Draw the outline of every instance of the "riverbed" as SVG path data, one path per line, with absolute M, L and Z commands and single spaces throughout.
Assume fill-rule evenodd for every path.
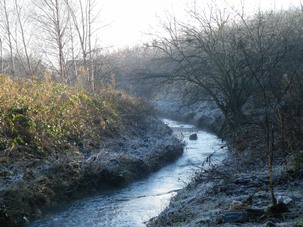
M 143 180 L 134 183 L 125 188 L 97 195 L 73 202 L 72 204 L 57 212 L 49 214 L 42 219 L 31 224 L 30 227 L 60 226 L 65 227 L 78 226 L 76 227 L 93 226 L 118 226 L 125 227 L 130 226 L 134 227 L 145 226 L 144 222 L 157 215 L 169 204 L 170 198 L 176 194 L 178 190 L 186 186 L 195 175 L 196 172 L 211 165 L 219 164 L 225 156 L 227 149 L 222 141 L 216 135 L 199 130 L 192 125 L 182 123 L 166 119 L 163 119 L 164 123 L 173 129 L 176 136 L 183 140 L 186 144 L 184 154 L 175 162 L 165 167 Z M 197 133 L 197 140 L 189 140 L 189 135 Z

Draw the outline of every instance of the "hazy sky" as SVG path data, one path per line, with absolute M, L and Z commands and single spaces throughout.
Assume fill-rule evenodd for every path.
M 159 22 L 158 17 L 163 17 L 167 11 L 172 12 L 179 18 L 183 18 L 185 14 L 184 10 L 193 0 L 104 0 L 99 4 L 102 8 L 101 15 L 101 20 L 105 23 L 110 23 L 107 27 L 101 30 L 99 39 L 103 45 L 119 47 L 131 46 L 142 41 L 147 40 L 146 33 Z M 259 6 L 262 8 L 279 10 L 282 8 L 287 8 L 291 5 L 298 6 L 301 0 L 243 0 L 246 11 Z M 196 0 L 195 3 L 204 5 L 208 2 L 214 2 L 214 0 Z M 240 5 L 241 0 L 228 0 L 229 5 L 230 4 Z M 216 2 L 223 7 L 225 0 L 224 0 L 217 0 Z

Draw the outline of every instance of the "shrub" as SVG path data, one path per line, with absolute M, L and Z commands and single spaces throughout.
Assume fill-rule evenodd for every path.
M 113 91 L 104 91 L 99 94 L 88 94 L 78 88 L 52 82 L 23 79 L 14 79 L 4 76 L 0 76 L 0 150 L 12 151 L 20 145 L 28 147 L 40 154 L 46 154 L 52 151 L 61 151 L 71 146 L 79 145 L 92 146 L 97 146 L 104 132 L 115 132 L 121 127 L 122 121 L 122 117 L 127 113 L 135 113 L 140 105 L 140 111 L 147 112 L 152 110 L 140 100 L 127 95 L 121 92 Z

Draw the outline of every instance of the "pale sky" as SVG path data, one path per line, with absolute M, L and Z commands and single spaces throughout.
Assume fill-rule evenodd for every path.
M 214 0 L 138 0 L 103 0 L 99 2 L 102 8 L 101 15 L 101 20 L 105 23 L 110 23 L 107 27 L 102 29 L 99 36 L 102 45 L 120 47 L 132 46 L 139 43 L 147 40 L 146 32 L 152 31 L 151 28 L 157 25 L 160 17 L 164 17 L 166 12 L 170 12 L 180 18 L 183 18 L 185 14 L 184 10 L 190 3 L 194 1 L 198 4 L 204 5 L 208 2 L 214 2 Z M 244 2 L 245 8 L 248 12 L 252 8 L 256 8 L 261 6 L 261 8 L 278 10 L 287 8 L 291 5 L 296 6 L 300 5 L 301 0 L 242 0 Z M 240 5 L 241 0 L 228 0 L 227 2 L 230 4 Z M 216 2 L 223 6 L 226 1 L 224 0 L 217 0 Z
M 121 47 L 129 45 L 131 46 L 142 41 L 146 40 L 146 33 L 151 30 L 151 27 L 156 25 L 158 21 L 158 16 L 163 16 L 164 12 L 173 10 L 178 12 L 180 14 L 182 13 L 180 9 L 183 9 L 184 3 L 187 1 L 183 0 L 105 0 L 103 4 L 101 15 L 101 19 L 106 22 L 111 23 L 104 29 L 102 29 L 102 37 L 99 38 L 102 42 Z

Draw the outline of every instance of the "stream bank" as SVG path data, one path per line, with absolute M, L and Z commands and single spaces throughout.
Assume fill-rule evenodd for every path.
M 302 192 L 303 184 L 303 173 L 302 169 L 303 157 L 303 152 L 296 156 L 292 155 L 284 156 L 275 153 L 273 173 L 274 189 L 278 204 L 277 206 L 272 206 L 269 188 L 269 181 L 267 165 L 267 157 L 264 151 L 263 142 L 262 131 L 258 128 L 251 125 L 247 125 L 240 128 L 236 133 L 232 133 L 225 137 L 228 143 L 230 148 L 226 158 L 221 165 L 208 169 L 202 169 L 187 186 L 178 192 L 176 196 L 172 199 L 169 206 L 157 217 L 151 219 L 146 225 L 150 227 L 175 226 L 228 226 L 303 226 L 303 196 Z M 217 129 L 222 125 L 221 117 L 214 120 L 212 113 L 212 105 L 206 107 L 204 112 L 195 112 L 190 115 L 195 124 L 204 123 L 204 128 Z M 177 117 L 183 119 L 188 118 L 188 111 L 182 109 Z M 175 113 L 174 109 L 179 108 L 176 103 L 171 105 L 171 109 L 165 110 L 166 114 Z M 160 113 L 163 111 L 162 105 L 158 105 Z M 197 121 L 194 119 L 203 119 Z
M 66 153 L 61 153 L 54 157 L 50 157 L 46 159 L 40 159 L 18 160 L 18 157 L 12 159 L 12 163 L 1 163 L 0 192 L 0 226 L 21 226 L 45 215 L 49 210 L 57 208 L 72 201 L 74 199 L 86 196 L 90 196 L 100 191 L 124 186 L 149 174 L 157 170 L 168 163 L 178 158 L 183 152 L 183 144 L 172 134 L 172 130 L 162 122 L 153 116 L 146 116 L 126 126 L 119 134 L 109 135 L 100 142 L 100 147 L 94 150 L 82 148 L 72 154 Z
M 172 226 L 200 227 L 223 226 L 227 227 L 236 226 L 245 226 L 249 227 L 254 226 L 264 227 L 271 226 L 299 227 L 303 226 L 303 196 L 302 192 L 303 184 L 302 180 L 294 177 L 290 177 L 287 171 L 287 167 L 282 164 L 278 165 L 274 168 L 274 174 L 275 190 L 276 196 L 283 212 L 272 209 L 271 205 L 270 193 L 268 189 L 269 180 L 266 167 L 261 164 L 256 164 L 259 160 L 253 160 L 251 154 L 246 154 L 241 156 L 229 154 L 222 164 L 207 170 L 202 171 L 182 190 L 171 200 L 169 207 L 164 210 L 159 216 L 150 220 L 148 224 L 149 227 Z
M 164 97 L 160 95 L 154 100 L 150 103 L 154 106 L 158 114 L 158 115 L 185 122 L 192 124 L 201 129 L 212 132 L 218 134 L 220 131 L 224 122 L 224 116 L 214 102 L 208 101 L 198 101 L 190 105 L 184 103 L 183 98 L 173 94 L 168 94 Z
M 172 163 L 162 168 L 144 179 L 135 182 L 123 188 L 97 194 L 91 197 L 77 200 L 67 206 L 62 210 L 51 213 L 39 220 L 33 223 L 28 227 L 50 227 L 55 226 L 66 227 L 75 226 L 84 227 L 88 226 L 97 227 L 107 227 L 111 226 L 120 227 L 144 227 L 146 222 L 151 218 L 159 214 L 168 204 L 172 196 L 190 182 L 195 173 L 201 169 L 201 163 L 204 163 L 204 167 L 207 168 L 209 163 L 205 161 L 210 155 L 212 158 L 212 164 L 221 162 L 226 153 L 226 146 L 217 136 L 198 129 L 192 125 L 166 119 L 162 120 L 173 129 L 174 134 L 182 139 L 186 145 L 182 156 Z M 190 140 L 190 136 L 195 132 L 197 136 L 197 140 Z

